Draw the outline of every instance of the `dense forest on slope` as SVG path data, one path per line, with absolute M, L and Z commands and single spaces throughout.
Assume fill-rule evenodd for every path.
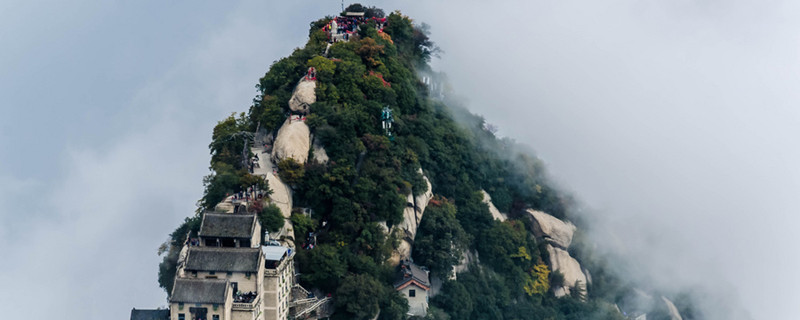
M 373 21 L 360 25 L 357 36 L 333 44 L 324 57 L 328 40 L 323 28 L 332 16 L 310 23 L 308 44 L 274 63 L 256 86 L 259 91 L 247 113 L 234 114 L 216 124 L 210 145 L 212 173 L 204 179 L 205 189 L 197 214 L 178 227 L 160 251 L 166 253 L 159 269 L 159 282 L 169 293 L 178 253 L 187 233 L 197 233 L 201 215 L 230 194 L 256 184 L 267 187 L 264 180 L 249 174 L 245 164 L 245 133 L 260 129 L 276 133 L 290 112 L 289 101 L 297 81 L 311 66 L 317 70 L 316 100 L 306 122 L 329 156 L 328 163 L 283 161 L 280 165 L 282 179 L 293 187 L 295 207 L 313 208 L 313 216 L 292 215 L 296 240 L 301 241 L 310 230 L 317 233 L 318 246 L 313 250 L 298 250 L 296 258 L 302 284 L 335 294 L 338 319 L 371 319 L 380 309 L 380 319 L 404 319 L 408 304 L 392 287 L 394 269 L 387 261 L 398 241 L 378 224 L 384 221 L 389 227 L 400 222 L 408 194 L 418 195 L 428 190 L 422 174 L 430 180 L 435 196 L 422 219 L 413 249 L 415 263 L 429 267 L 433 275 L 446 279 L 465 252 L 476 252 L 482 262 L 457 275 L 457 280 L 445 280 L 441 292 L 431 300 L 429 319 L 625 319 L 615 308 L 631 286 L 604 269 L 607 262 L 593 254 L 579 235 L 571 252 L 594 276 L 586 291 L 574 290 L 571 295 L 556 299 L 549 287 L 561 279 L 547 268 L 548 254 L 531 234 L 531 222 L 522 215 L 529 208 L 546 212 L 560 219 L 571 219 L 572 201 L 549 180 L 541 161 L 509 139 L 498 139 L 481 118 L 456 105 L 447 105 L 429 95 L 428 87 L 419 80 L 418 72 L 432 72 L 428 63 L 437 50 L 424 27 L 398 12 L 388 13 L 386 26 L 380 32 Z M 486 190 L 499 210 L 510 214 L 510 219 L 503 222 L 493 219 L 480 191 Z M 391 140 L 381 127 L 381 110 L 387 106 L 393 111 L 395 121 Z M 280 229 L 280 215 L 268 207 L 259 215 L 267 229 Z M 368 7 L 367 15 L 383 16 L 383 10 Z M 649 318 L 659 319 L 658 309 Z

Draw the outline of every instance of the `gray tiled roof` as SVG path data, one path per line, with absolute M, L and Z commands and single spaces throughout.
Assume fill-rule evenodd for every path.
M 170 315 L 169 310 L 163 309 L 165 310 L 158 309 L 160 310 L 148 309 L 137 309 L 133 308 L 131 312 L 130 320 L 168 320 Z
M 429 287 L 431 286 L 428 275 L 428 272 L 424 270 L 415 264 L 410 262 L 406 260 L 407 261 L 401 261 L 401 267 L 397 280 L 395 282 L 394 287 L 396 288 L 404 284 L 409 281 L 414 280 L 423 285 Z M 401 268 L 404 266 L 406 268 Z
M 221 237 L 244 238 L 250 238 L 253 234 L 255 228 L 256 216 L 248 214 L 210 213 L 204 213 L 199 234 L 202 237 Z
M 260 248 L 236 248 L 214 247 L 189 247 L 185 270 L 196 271 L 246 272 L 257 272 L 261 254 Z
M 223 279 L 195 279 L 177 278 L 170 299 L 171 302 L 195 303 L 213 303 L 224 304 L 226 300 L 226 292 L 228 285 L 228 281 Z

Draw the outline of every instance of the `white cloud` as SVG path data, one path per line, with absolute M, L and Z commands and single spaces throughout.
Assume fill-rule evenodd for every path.
M 501 127 L 501 132 L 531 145 L 546 159 L 554 173 L 595 209 L 599 226 L 607 226 L 643 264 L 635 266 L 660 276 L 658 281 L 709 286 L 712 294 L 739 292 L 743 306 L 757 318 L 785 318 L 799 312 L 793 290 L 800 282 L 794 271 L 800 264 L 793 252 L 793 230 L 798 228 L 796 196 L 800 190 L 800 156 L 793 146 L 798 135 L 798 72 L 795 4 L 780 1 L 765 5 L 754 1 L 708 2 L 681 1 L 665 3 L 619 0 L 604 4 L 542 1 L 480 2 L 476 1 L 376 4 L 389 11 L 398 9 L 432 26 L 433 38 L 446 52 L 436 64 L 450 75 L 456 90 L 472 101 L 470 107 Z M 157 247 L 184 216 L 190 215 L 202 191 L 201 178 L 207 170 L 209 136 L 215 122 L 233 111 L 245 111 L 255 92 L 252 86 L 272 62 L 304 43 L 309 21 L 338 11 L 338 4 L 298 1 L 289 3 L 239 2 L 223 12 L 176 15 L 174 19 L 201 19 L 214 26 L 191 36 L 192 42 L 180 52 L 164 52 L 164 61 L 178 61 L 136 85 L 132 95 L 105 102 L 113 132 L 93 131 L 98 144 L 70 140 L 65 152 L 52 155 L 57 173 L 42 179 L 23 172 L 0 172 L 0 238 L 6 242 L 1 278 L 0 305 L 11 311 L 7 318 L 125 318 L 130 309 L 163 306 L 163 293 L 157 286 Z M 22 30 L 35 21 L 35 35 L 48 26 L 47 19 L 4 19 L 8 30 Z M 4 133 L 3 147 L 40 142 Z M 58 52 L 37 51 L 31 66 L 48 57 L 58 61 Z M 63 99 L 55 108 L 81 111 L 83 106 Z M 0 62 L 22 59 L 24 50 L 10 50 Z M 94 127 L 94 123 L 75 118 L 67 128 Z M 29 36 L 23 49 L 41 42 Z M 65 27 L 73 20 L 59 19 L 54 26 Z M 36 119 L 39 115 L 22 114 L 13 119 Z M 132 60 L 121 69 L 141 68 Z M 80 85 L 63 81 L 64 90 Z
M 741 305 L 756 318 L 784 318 L 800 312 L 792 289 L 800 284 L 800 278 L 793 275 L 800 262 L 793 252 L 793 230 L 800 226 L 795 198 L 800 189 L 800 153 L 793 146 L 800 135 L 797 86 L 797 22 L 786 14 L 797 9 L 794 3 L 779 0 L 766 7 L 755 1 L 718 2 L 641 2 L 620 0 L 606 3 L 532 1 L 507 3 L 468 2 L 456 7 L 441 2 L 436 5 L 453 12 L 428 21 L 445 54 L 437 64 L 450 75 L 457 91 L 471 100 L 470 107 L 501 127 L 500 132 L 534 147 L 546 160 L 555 175 L 591 206 L 596 228 L 608 231 L 622 242 L 636 265 L 623 266 L 655 276 L 656 282 L 669 287 L 703 286 L 715 297 L 699 301 L 713 319 L 725 319 Z M 614 244 L 601 236 L 597 241 Z
M 178 52 L 164 52 L 164 60 L 177 61 L 166 69 L 147 78 L 132 95 L 109 103 L 108 107 L 113 130 L 93 129 L 92 134 L 97 144 L 69 140 L 61 156 L 52 158 L 58 174 L 45 181 L 17 178 L 2 186 L 0 204 L 24 208 L 24 201 L 37 201 L 36 210 L 24 217 L 3 214 L 0 238 L 9 240 L 4 257 L 14 264 L 4 264 L 0 279 L 6 289 L 0 295 L 10 318 L 80 318 L 99 319 L 127 317 L 131 308 L 153 308 L 166 305 L 165 295 L 156 282 L 159 258 L 155 251 L 182 219 L 193 214 L 196 200 L 202 196 L 202 178 L 208 171 L 208 144 L 214 123 L 233 111 L 246 111 L 255 93 L 254 85 L 272 62 L 304 42 L 308 18 L 303 18 L 300 29 L 289 31 L 270 30 L 274 23 L 290 23 L 290 16 L 264 19 L 261 13 L 268 11 L 269 5 L 254 2 L 238 4 L 225 12 L 214 12 L 216 28 L 197 36 L 198 41 Z M 77 119 L 67 127 L 94 126 Z M 135 60 L 120 69 L 139 67 Z M 25 178 L 26 172 L 16 173 Z

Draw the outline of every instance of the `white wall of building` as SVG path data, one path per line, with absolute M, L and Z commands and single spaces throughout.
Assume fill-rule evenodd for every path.
M 409 306 L 409 314 L 417 316 L 425 316 L 427 312 L 428 308 L 428 296 L 426 290 L 414 284 L 411 284 L 398 291 L 407 299 Z M 416 295 L 413 297 L 411 297 L 411 293 L 412 289 Z

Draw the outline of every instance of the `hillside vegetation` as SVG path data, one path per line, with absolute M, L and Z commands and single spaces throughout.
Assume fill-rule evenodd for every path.
M 532 234 L 526 208 L 542 211 L 561 219 L 571 219 L 571 200 L 550 182 L 541 161 L 509 139 L 498 139 L 481 118 L 458 106 L 447 106 L 439 99 L 432 99 L 417 73 L 431 71 L 428 63 L 437 50 L 424 28 L 399 12 L 388 13 L 386 26 L 380 33 L 373 21 L 360 26 L 357 36 L 332 45 L 324 57 L 328 40 L 323 28 L 331 16 L 310 23 L 308 43 L 287 57 L 275 61 L 256 86 L 259 91 L 247 113 L 234 114 L 216 124 L 210 145 L 212 173 L 204 179 L 205 189 L 196 215 L 177 228 L 161 251 L 167 252 L 158 272 L 161 286 L 169 291 L 179 249 L 187 233 L 197 232 L 199 217 L 229 194 L 258 183 L 266 187 L 264 180 L 249 174 L 244 164 L 245 133 L 259 129 L 276 133 L 290 113 L 289 101 L 297 82 L 311 66 L 317 70 L 316 97 L 306 122 L 331 159 L 326 162 L 313 161 L 313 151 L 305 164 L 289 161 L 280 162 L 281 178 L 294 189 L 294 206 L 313 209 L 313 216 L 292 215 L 298 245 L 311 230 L 317 233 L 317 248 L 297 251 L 296 259 L 302 285 L 334 293 L 339 319 L 371 319 L 380 309 L 380 319 L 404 319 L 409 306 L 392 288 L 394 268 L 388 261 L 399 240 L 380 225 L 383 221 L 390 228 L 402 221 L 408 194 L 419 195 L 428 190 L 423 175 L 431 181 L 434 195 L 423 217 L 412 249 L 415 263 L 429 267 L 433 275 L 444 280 L 440 293 L 432 299 L 429 319 L 624 319 L 614 306 L 630 290 L 626 284 L 605 270 L 605 261 L 594 256 L 578 235 L 570 252 L 592 273 L 593 279 L 585 291 L 575 290 L 569 295 L 557 299 L 550 288 L 564 278 L 548 269 L 548 253 Z M 457 280 L 447 280 L 454 265 L 458 265 L 466 252 L 476 253 L 480 261 L 457 275 Z M 395 117 L 391 140 L 381 127 L 381 110 L 388 105 Z M 480 191 L 487 191 L 497 209 L 510 215 L 507 222 L 493 219 Z M 280 212 L 264 214 L 262 222 L 280 228 Z M 379 9 L 370 8 L 372 15 L 383 14 Z

